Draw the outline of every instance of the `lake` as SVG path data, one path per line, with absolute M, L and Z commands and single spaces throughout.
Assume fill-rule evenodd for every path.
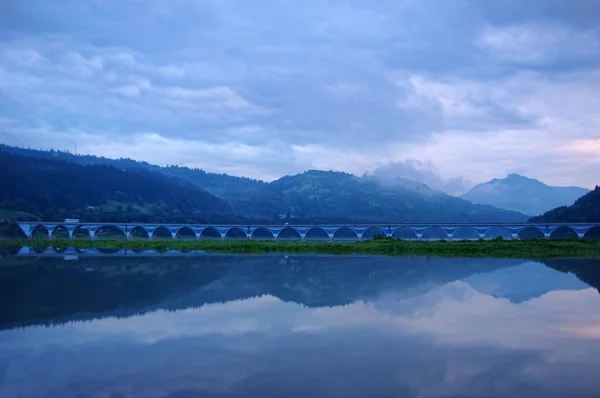
M 166 254 L 146 253 L 67 253 L 21 251 L 19 255 L 5 253 L 0 260 L 0 397 L 152 397 L 161 398 L 240 397 L 599 397 L 600 391 L 600 259 L 530 261 L 514 259 L 465 259 L 359 256 Z

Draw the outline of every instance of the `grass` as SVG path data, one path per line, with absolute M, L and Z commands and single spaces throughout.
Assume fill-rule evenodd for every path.
M 386 238 L 360 242 L 302 242 L 280 241 L 252 241 L 248 240 L 234 241 L 208 240 L 96 240 L 0 240 L 0 246 L 30 246 L 42 248 L 51 247 L 61 249 L 70 247 L 77 248 L 120 249 L 151 249 L 159 251 L 174 250 L 186 251 L 199 250 L 211 252 L 242 253 L 254 254 L 275 252 L 296 253 L 333 254 L 339 255 L 348 254 L 370 254 L 400 256 L 480 257 L 526 258 L 575 257 L 600 257 L 600 240 L 517 240 L 457 241 L 447 242 L 443 241 L 427 242 L 405 241 Z

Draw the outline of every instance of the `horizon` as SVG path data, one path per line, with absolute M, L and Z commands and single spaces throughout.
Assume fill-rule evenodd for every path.
M 168 164 L 162 165 L 136 159 L 125 157 L 113 158 L 95 155 L 88 153 L 82 153 L 72 152 L 67 149 L 65 150 L 50 148 L 46 149 L 42 148 L 38 149 L 30 147 L 10 146 L 14 148 L 45 152 L 57 152 L 64 153 L 75 156 L 92 156 L 114 160 L 129 160 L 137 162 L 145 162 L 153 166 L 166 167 L 179 167 L 202 170 L 207 173 L 212 174 L 226 175 L 232 177 L 243 178 L 247 178 L 262 182 L 267 184 L 278 180 L 285 177 L 293 176 L 307 173 L 312 171 L 323 172 L 341 172 L 346 173 L 358 178 L 368 177 L 379 178 L 377 174 L 367 173 L 360 175 L 339 170 L 315 169 L 305 169 L 293 174 L 287 174 L 272 180 L 265 180 L 257 179 L 243 175 L 236 175 L 225 173 L 221 173 L 202 168 L 191 167 L 174 164 Z M 561 185 L 550 185 L 534 177 L 509 172 L 506 176 L 499 177 L 495 177 L 487 181 L 477 182 L 473 182 L 471 188 L 475 186 L 492 182 L 496 180 L 504 180 L 513 175 L 526 179 L 537 181 L 552 187 L 577 188 L 577 186 Z M 396 177 L 410 181 L 420 183 L 433 188 L 425 182 L 405 177 Z M 597 184 L 592 187 L 578 187 L 585 188 L 589 190 L 593 190 L 599 185 Z M 460 196 L 461 193 L 454 194 L 449 192 L 440 191 L 455 196 Z
M 115 0 L 32 4 L 8 0 L 0 42 L 0 142 L 23 147 L 52 148 L 112 158 L 129 158 L 159 165 L 175 165 L 269 181 L 311 169 L 341 171 L 360 176 L 366 173 L 386 173 L 458 191 L 512 173 L 534 178 L 552 186 L 578 186 L 590 189 L 599 184 L 600 152 L 600 5 L 594 0 L 549 0 L 480 2 L 473 0 L 382 2 L 364 5 L 353 0 L 306 1 L 300 10 L 271 0 L 254 4 L 237 0 L 119 1 Z

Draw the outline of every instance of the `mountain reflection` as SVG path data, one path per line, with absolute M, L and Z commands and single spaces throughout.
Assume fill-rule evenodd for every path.
M 108 317 L 127 317 L 161 309 L 172 311 L 271 295 L 284 302 L 293 302 L 308 307 L 329 307 L 345 305 L 359 301 L 372 301 L 391 292 L 397 298 L 423 295 L 434 288 L 460 279 L 476 290 L 497 297 L 504 297 L 516 303 L 534 298 L 553 290 L 579 290 L 591 286 L 598 289 L 600 282 L 597 261 L 584 259 L 548 260 L 546 264 L 516 259 L 477 259 L 410 257 L 275 255 L 260 256 L 220 255 L 199 255 L 194 256 L 114 257 L 83 257 L 68 261 L 61 257 L 13 257 L 0 260 L 11 265 L 0 267 L 0 328 L 44 324 L 52 324 Z
M 552 260 L 546 264 L 527 260 L 275 255 L 261 256 L 210 255 L 133 257 L 81 256 L 68 260 L 53 256 L 4 257 L 0 262 L 0 397 L 109 397 L 114 398 L 293 397 L 597 397 L 600 391 L 597 375 L 600 370 L 600 303 L 597 260 Z

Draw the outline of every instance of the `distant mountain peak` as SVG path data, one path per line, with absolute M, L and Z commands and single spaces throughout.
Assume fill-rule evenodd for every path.
M 509 173 L 506 177 L 502 179 L 498 179 L 497 181 L 499 181 L 507 183 L 532 183 L 545 185 L 547 185 L 542 182 L 534 178 L 527 177 L 517 173 Z
M 502 179 L 494 179 L 486 183 L 478 184 L 461 197 L 474 203 L 486 204 L 531 215 L 538 215 L 556 207 L 572 204 L 575 200 L 589 192 L 586 188 L 574 187 L 559 187 L 549 186 L 538 180 L 515 173 L 511 173 Z
M 505 179 L 506 180 L 532 180 L 534 179 L 515 173 L 509 173 Z

